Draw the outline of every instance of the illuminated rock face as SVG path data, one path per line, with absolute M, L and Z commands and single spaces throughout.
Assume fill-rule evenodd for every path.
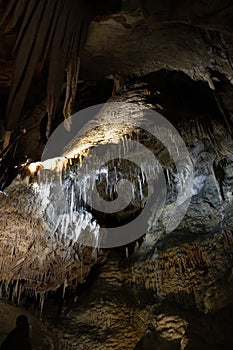
M 75 159 L 75 143 L 60 161 L 50 162 L 58 171 L 49 172 L 53 179 L 46 180 L 46 164 L 30 164 L 30 177 L 16 179 L 7 190 L 8 198 L 0 193 L 0 264 L 1 296 L 17 303 L 25 304 L 38 302 L 55 341 L 55 349 L 63 350 L 86 349 L 196 349 L 231 349 L 233 344 L 231 324 L 233 311 L 232 306 L 232 207 L 232 95 L 232 14 L 228 12 L 229 1 L 197 1 L 192 4 L 182 1 L 141 1 L 141 9 L 136 1 L 125 0 L 121 14 L 107 16 L 92 22 L 85 49 L 81 54 L 80 77 L 74 111 L 93 104 L 104 102 L 113 94 L 112 102 L 129 102 L 155 109 L 170 121 L 178 130 L 188 149 L 194 172 L 191 203 L 184 218 L 174 232 L 166 233 L 166 228 L 174 210 L 177 194 L 177 169 L 165 150 L 145 133 L 129 135 L 133 130 L 114 129 L 111 124 L 104 130 L 100 128 L 78 142 L 87 152 Z M 76 165 L 87 159 L 94 143 L 107 145 L 119 137 L 124 145 L 134 137 L 159 155 L 167 187 L 165 207 L 158 219 L 156 207 L 152 207 L 144 237 L 124 247 L 104 250 L 98 249 L 99 229 L 107 217 L 84 205 L 77 194 L 80 189 L 88 191 L 87 181 L 72 183 L 80 170 Z M 30 155 L 39 162 L 44 145 L 39 142 L 41 121 L 45 114 L 47 102 L 43 101 L 25 120 L 25 127 L 30 131 L 18 144 L 17 156 Z M 138 174 L 133 166 L 131 181 L 137 174 L 132 191 L 135 195 L 134 205 L 107 222 L 127 223 L 140 212 L 142 199 L 147 196 L 146 183 L 143 179 L 143 172 Z M 99 192 L 104 199 L 116 199 L 116 183 L 117 178 L 114 163 L 102 168 Z M 0 92 L 0 110 L 4 110 L 12 79 L 13 56 L 8 60 L 9 53 L 0 61 L 0 84 L 5 93 Z M 34 89 L 33 106 L 45 99 L 45 82 Z M 16 40 L 14 33 L 5 42 L 0 39 L 0 45 L 10 52 Z M 54 291 L 66 300 L 63 305 L 54 305 Z M 121 178 L 129 176 L 129 168 L 121 165 Z M 92 248 L 79 243 L 88 234 Z M 92 186 L 96 179 L 96 173 L 89 177 Z M 142 155 L 138 153 L 138 160 L 142 166 Z M 134 120 L 138 121 L 141 117 L 135 113 Z M 104 121 L 104 115 L 100 113 L 99 119 Z M 107 90 L 103 95 L 100 86 Z M 208 15 L 211 5 L 214 10 Z
M 150 221 L 151 226 L 141 242 L 134 242 L 126 247 L 107 251 L 83 246 L 75 234 L 95 233 L 94 237 L 98 237 L 98 219 L 91 209 L 80 206 L 79 211 L 71 197 L 71 170 L 79 171 L 75 164 L 83 162 L 89 156 L 90 138 L 86 137 L 88 148 L 80 158 L 63 159 L 29 165 L 30 174 L 23 180 L 17 178 L 7 190 L 8 197 L 1 196 L 1 280 L 5 282 L 2 288 L 3 297 L 12 294 L 12 299 L 20 301 L 33 291 L 40 294 L 44 314 L 51 323 L 50 307 L 46 299 L 46 292 L 62 287 L 65 295 L 66 288 L 82 284 L 89 276 L 94 266 L 99 266 L 98 275 L 92 283 L 91 288 L 79 296 L 78 303 L 72 303 L 67 296 L 68 309 L 63 312 L 59 326 L 52 331 L 58 332 L 57 348 L 80 349 L 84 348 L 129 349 L 139 349 L 154 341 L 162 346 L 184 349 L 195 341 L 200 342 L 194 335 L 198 322 L 204 322 L 205 317 L 210 322 L 209 316 L 201 316 L 202 312 L 207 313 L 219 310 L 219 317 L 224 319 L 223 308 L 231 303 L 232 281 L 232 245 L 233 239 L 231 230 L 232 182 L 231 140 L 223 123 L 218 120 L 213 120 L 211 133 L 202 121 L 205 117 L 200 109 L 198 118 L 187 121 L 181 120 L 176 126 L 187 146 L 194 169 L 194 177 L 191 203 L 184 219 L 173 233 L 165 233 L 166 217 L 173 207 L 177 193 L 177 173 L 160 144 L 147 138 L 144 131 L 139 138 L 148 147 L 154 148 L 154 152 L 160 153 L 166 176 L 167 192 L 165 208 L 158 223 L 153 226 L 154 213 L 152 209 Z M 142 87 L 133 84 L 127 87 L 127 91 L 118 96 L 118 100 L 156 108 L 153 95 L 149 84 Z M 96 137 L 92 132 L 93 140 L 102 142 L 103 130 L 97 129 Z M 113 176 L 110 170 L 108 185 L 115 187 L 116 176 Z M 107 182 L 103 180 L 99 193 L 106 193 Z M 105 140 L 105 144 L 116 139 L 117 129 L 113 137 Z M 187 310 L 196 310 L 197 315 L 192 318 Z M 174 306 L 167 310 L 163 308 L 163 303 Z M 59 191 L 61 185 L 67 184 L 66 191 Z M 49 163 L 52 170 L 47 174 L 45 169 Z M 170 106 L 168 100 L 166 114 L 168 119 Z M 71 227 L 70 214 L 76 227 Z M 179 311 L 179 305 L 183 305 L 184 311 Z M 78 146 L 76 142 L 68 152 Z M 124 216 L 119 216 L 118 221 L 124 220 Z M 119 130 L 120 140 L 123 130 Z M 83 137 L 80 142 L 85 145 Z M 100 119 L 105 117 L 100 113 Z
M 6 297 L 11 295 L 13 289 L 12 300 L 15 302 L 19 301 L 32 291 L 41 295 L 41 302 L 43 302 L 46 291 L 55 290 L 64 284 L 64 293 L 66 287 L 74 279 L 78 284 L 85 279 L 91 268 L 98 260 L 103 258 L 103 254 L 98 254 L 98 257 L 94 256 L 93 251 L 87 247 L 79 247 L 74 240 L 67 240 L 63 237 L 56 237 L 44 219 L 41 211 L 36 211 L 41 209 L 31 189 L 21 182 L 16 180 L 9 190 L 8 197 L 1 199 L 1 266 L 2 296 Z

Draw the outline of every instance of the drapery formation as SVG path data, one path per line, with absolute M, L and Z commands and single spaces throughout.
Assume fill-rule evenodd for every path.
M 64 108 L 64 116 L 67 117 L 70 115 L 71 106 L 75 96 L 77 84 L 79 67 L 79 53 L 85 41 L 88 28 L 92 15 L 91 7 L 88 2 L 81 0 L 55 0 L 57 1 L 35 0 L 10 0 L 4 10 L 4 2 L 0 3 L 3 9 L 3 15 L 1 21 L 1 26 L 4 32 L 10 32 L 15 28 L 19 28 L 17 39 L 14 50 L 16 54 L 16 60 L 14 70 L 14 74 L 8 104 L 7 116 L 5 124 L 5 128 L 8 130 L 16 129 L 20 126 L 24 104 L 36 69 L 41 71 L 45 64 L 48 66 L 47 93 L 47 107 L 48 117 L 47 136 L 50 132 L 53 118 L 57 108 L 61 92 L 65 79 L 64 75 L 67 71 L 67 81 L 66 98 Z

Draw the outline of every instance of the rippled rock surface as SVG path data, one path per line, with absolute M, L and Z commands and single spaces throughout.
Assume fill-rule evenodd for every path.
M 147 344 L 154 342 L 162 348 L 181 349 L 207 348 L 212 345 L 209 340 L 205 342 L 200 339 L 211 332 L 204 327 L 198 336 L 194 333 L 198 323 L 213 322 L 213 328 L 219 323 L 208 314 L 214 311 L 219 313 L 219 319 L 224 320 L 225 314 L 222 310 L 231 303 L 232 283 L 232 232 L 230 228 L 232 204 L 232 136 L 215 102 L 208 93 L 208 88 L 181 74 L 182 87 L 178 85 L 177 96 L 167 95 L 166 100 L 160 81 L 162 76 L 171 85 L 174 79 L 165 73 L 146 77 L 143 82 L 128 85 L 112 102 L 126 102 L 124 113 L 127 117 L 132 103 L 137 106 L 130 121 L 143 121 L 142 107 L 156 110 L 173 122 L 185 142 L 191 162 L 188 168 L 193 167 L 193 185 L 189 196 L 177 204 L 177 196 L 180 184 L 186 185 L 181 180 L 172 160 L 162 145 L 144 132 L 107 124 L 102 128 L 93 128 L 90 133 L 71 144 L 59 159 L 30 164 L 25 179 L 17 178 L 8 189 L 8 197 L 1 196 L 1 239 L 2 245 L 0 274 L 2 282 L 2 294 L 20 302 L 26 295 L 35 293 L 40 295 L 40 303 L 49 324 L 53 323 L 47 296 L 49 291 L 62 289 L 64 297 L 67 291 L 67 304 L 56 318 L 60 320 L 58 327 L 50 326 L 56 340 L 58 349 L 106 349 L 146 349 Z M 99 173 L 85 173 L 90 177 L 79 184 L 79 179 L 82 166 L 96 144 L 104 146 L 121 142 L 126 149 L 129 139 L 143 142 L 144 146 L 153 150 L 161 162 L 161 173 L 164 177 L 167 191 L 163 209 L 158 217 L 156 209 L 152 206 L 147 222 L 147 230 L 123 247 L 107 250 L 98 249 L 100 227 L 104 236 L 103 218 L 90 207 L 84 204 L 86 199 L 79 195 L 79 191 L 90 194 L 96 180 L 100 179 L 99 192 L 104 198 L 114 199 L 118 189 L 115 184 L 121 177 L 136 180 L 131 188 L 135 201 L 129 212 L 117 216 L 118 223 L 124 222 L 126 216 L 136 214 L 142 200 L 147 197 L 146 184 L 141 173 L 131 169 L 121 164 L 119 177 L 113 164 L 106 164 Z M 190 204 L 183 219 L 173 232 L 167 232 L 166 227 L 174 211 L 189 198 Z M 177 103 L 179 89 L 190 89 L 194 95 L 180 107 Z M 76 286 L 87 283 L 86 292 L 74 293 Z M 86 247 L 80 240 L 91 236 L 90 247 Z M 218 339 L 219 345 L 231 343 L 232 338 Z M 106 109 L 98 114 L 97 120 L 104 121 Z M 139 148 L 137 156 L 139 164 L 143 164 L 143 158 Z M 190 104 L 196 107 L 190 116 L 189 112 Z M 209 104 L 204 110 L 202 97 Z M 193 101 L 193 97 L 199 100 L 200 106 Z M 145 171 L 152 166 L 144 163 Z M 203 89 L 204 97 L 199 94 L 199 89 Z M 206 118 L 212 119 L 206 124 Z

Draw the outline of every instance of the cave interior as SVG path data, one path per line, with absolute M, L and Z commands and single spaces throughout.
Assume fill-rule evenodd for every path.
M 0 344 L 14 327 L 17 315 L 24 314 L 29 318 L 32 350 L 108 350 L 208 350 L 233 349 L 233 232 L 232 228 L 233 194 L 233 6 L 232 0 L 163 0 L 53 0 L 0 0 L 0 310 Z M 116 212 L 112 209 L 117 201 L 126 205 Z M 149 190 L 153 180 L 157 184 Z M 132 183 L 125 190 L 124 183 Z

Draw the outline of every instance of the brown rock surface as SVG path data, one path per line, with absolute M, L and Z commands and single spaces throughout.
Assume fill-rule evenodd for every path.
M 208 350 L 231 349 L 233 345 L 232 329 L 233 253 L 232 218 L 233 181 L 232 170 L 233 74 L 232 1 L 163 1 L 134 1 L 124 0 L 120 12 L 118 1 L 111 2 L 111 13 L 104 6 L 91 24 L 85 48 L 80 53 L 80 72 L 73 112 L 97 103 L 112 102 L 128 102 L 154 109 L 163 115 L 176 127 L 186 144 L 194 169 L 194 183 L 191 203 L 184 219 L 173 233 L 165 233 L 166 224 L 173 209 L 177 192 L 175 167 L 161 146 L 142 132 L 139 138 L 146 146 L 150 146 L 163 162 L 163 169 L 166 173 L 168 189 L 165 210 L 156 224 L 151 214 L 150 228 L 143 238 L 124 247 L 106 250 L 84 247 L 78 240 L 64 217 L 64 199 L 58 190 L 60 178 L 52 172 L 54 178 L 49 180 L 48 195 L 41 196 L 37 194 L 44 185 L 36 172 L 23 180 L 18 176 L 6 190 L 7 196 L 0 192 L 0 265 L 1 297 L 15 303 L 20 303 L 32 310 L 33 303 L 43 311 L 42 316 L 55 343 L 54 350 L 93 349 L 130 349 L 138 350 L 153 349 Z M 20 119 L 22 123 L 18 127 L 25 127 L 28 131 L 27 135 L 21 138 L 12 153 L 17 161 L 21 162 L 25 154 L 34 161 L 39 161 L 46 141 L 46 111 L 45 88 L 48 75 L 48 62 L 42 72 L 39 59 L 33 78 Z M 10 33 L 7 26 L 0 34 L 0 100 L 1 150 L 5 134 L 2 126 L 6 117 L 6 107 L 10 86 L 13 92 L 16 87 L 12 85 L 15 61 L 20 62 L 16 52 L 12 55 L 18 32 L 16 27 Z M 77 142 L 88 148 L 103 141 L 104 130 L 100 128 Z M 94 213 L 87 210 L 79 224 L 87 223 L 81 234 L 87 229 L 93 233 L 98 225 L 93 224 Z M 62 113 L 65 95 L 57 96 L 58 112 L 55 116 L 53 129 L 63 120 Z M 9 310 L 12 319 L 16 316 L 14 308 L 3 303 L 1 307 L 3 325 Z M 53 349 L 53 343 L 40 344 L 36 333 L 36 347 L 43 349 Z M 138 121 L 142 115 L 136 113 L 130 121 Z M 39 335 L 45 331 L 36 322 Z M 64 182 L 66 172 L 59 174 Z M 114 136 L 121 134 L 122 130 L 117 129 Z M 0 335 L 5 335 L 11 324 Z M 63 228 L 67 224 L 69 228 L 68 233 Z M 113 141 L 110 136 L 105 142 Z M 100 118 L 107 120 L 103 113 Z M 6 26 L 12 21 L 8 18 Z M 5 7 L 6 1 L 0 1 Z

